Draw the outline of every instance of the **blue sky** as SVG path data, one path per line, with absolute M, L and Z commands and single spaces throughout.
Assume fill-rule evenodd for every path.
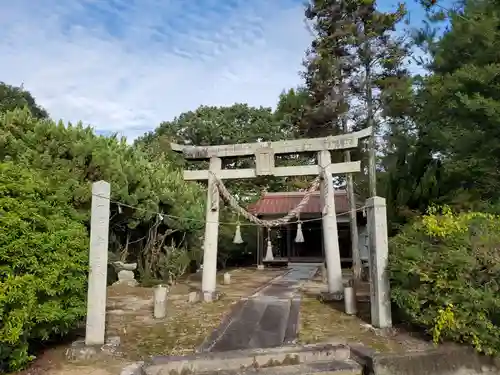
M 74 122 L 80 120 L 95 127 L 101 133 L 117 132 L 131 139 L 153 129 L 163 120 L 169 120 L 183 112 L 194 109 L 200 105 L 230 105 L 236 102 L 245 102 L 255 106 L 274 106 L 281 90 L 300 84 L 299 72 L 304 52 L 312 38 L 304 25 L 303 0 L 27 0 L 0 0 L 0 80 L 15 85 L 23 84 L 50 113 L 55 118 Z M 407 2 L 412 24 L 417 25 L 422 21 L 423 13 L 419 6 L 412 0 Z M 383 10 L 396 7 L 396 0 L 380 1 Z

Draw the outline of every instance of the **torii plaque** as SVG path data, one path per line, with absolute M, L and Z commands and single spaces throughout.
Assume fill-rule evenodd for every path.
M 322 175 L 321 191 L 322 203 L 324 207 L 322 221 L 325 252 L 328 274 L 328 292 L 333 293 L 342 293 L 343 289 L 333 183 L 333 174 L 345 174 L 361 171 L 361 161 L 346 162 L 331 164 L 331 150 L 349 149 L 358 147 L 359 139 L 371 136 L 371 128 L 367 128 L 360 131 L 337 136 L 270 142 L 266 142 L 213 146 L 196 146 L 171 144 L 172 150 L 183 154 L 186 159 L 210 159 L 209 170 L 184 170 L 184 180 L 208 180 L 208 188 L 204 248 L 202 284 L 202 290 L 205 302 L 211 300 L 216 290 L 216 276 L 219 218 L 219 195 L 212 192 L 219 192 L 215 179 L 243 179 L 269 175 L 281 177 L 290 176 Z M 318 165 L 311 165 L 279 167 L 275 166 L 275 154 L 291 154 L 304 152 L 317 152 L 318 158 Z M 221 158 L 226 157 L 246 156 L 255 155 L 256 169 L 222 169 L 222 163 Z

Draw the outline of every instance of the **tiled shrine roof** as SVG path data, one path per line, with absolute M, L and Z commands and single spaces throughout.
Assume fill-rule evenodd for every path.
M 285 214 L 297 206 L 304 196 L 305 192 L 268 192 L 263 194 L 261 198 L 249 207 L 249 211 L 256 215 L 278 215 Z M 314 214 L 322 212 L 320 193 L 315 191 L 310 198 L 308 203 L 300 213 Z M 346 213 L 349 209 L 348 199 L 346 190 L 335 190 L 335 207 L 337 213 Z

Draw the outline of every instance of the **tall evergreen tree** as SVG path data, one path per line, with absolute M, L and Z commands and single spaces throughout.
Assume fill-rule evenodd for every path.
M 450 28 L 431 49 L 432 62 L 429 66 L 431 73 L 424 82 L 423 87 L 419 94 L 420 107 L 417 118 L 420 128 L 427 134 L 434 153 L 442 160 L 449 177 L 450 189 L 460 196 L 460 200 L 464 200 L 463 192 L 467 192 L 468 199 L 493 200 L 500 200 L 500 183 L 498 177 L 500 170 L 500 81 L 500 50 L 498 46 L 500 38 L 500 4 L 492 0 L 470 0 L 465 3 L 463 11 L 450 12 Z
M 345 1 L 323 0 L 313 0 L 308 5 L 305 13 L 306 17 L 312 24 L 312 29 L 315 35 L 314 39 L 304 61 L 305 69 L 303 76 L 308 94 L 308 100 L 301 125 L 303 132 L 309 136 L 316 136 L 335 135 L 344 132 L 340 119 L 348 112 L 348 87 L 350 77 L 356 72 L 358 65 L 351 50 L 350 40 L 354 26 L 353 19 L 348 17 L 353 10 L 353 3 Z
M 357 0 L 311 0 L 306 10 L 306 17 L 311 23 L 315 37 L 306 55 L 304 77 L 310 100 L 302 125 L 304 132 L 310 135 L 328 135 L 342 133 L 342 127 L 338 119 L 346 114 L 352 115 L 360 113 L 356 109 L 362 108 L 361 121 L 357 121 L 358 127 L 364 127 L 369 120 L 373 120 L 378 109 L 380 85 L 398 78 L 400 73 L 397 68 L 402 64 L 407 52 L 399 39 L 392 35 L 396 25 L 406 13 L 401 5 L 395 12 L 382 12 L 377 9 L 375 1 Z
M 404 18 L 405 10 L 401 4 L 395 12 L 382 12 L 377 9 L 375 0 L 311 0 L 306 10 L 306 17 L 311 22 L 315 37 L 306 56 L 304 77 L 309 96 L 309 102 L 301 123 L 304 133 L 310 136 L 322 136 L 343 133 L 350 127 L 343 126 L 341 119 L 349 119 L 355 129 L 372 126 L 374 130 L 379 130 L 378 120 L 384 99 L 391 97 L 407 79 L 407 73 L 403 68 L 408 51 L 402 39 L 394 36 L 395 26 Z M 370 160 L 371 174 L 369 195 L 375 195 L 375 140 L 373 135 L 370 146 L 370 157 L 356 157 Z M 390 94 L 383 95 L 384 91 Z

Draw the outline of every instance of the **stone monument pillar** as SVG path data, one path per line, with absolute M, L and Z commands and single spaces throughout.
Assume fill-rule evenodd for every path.
M 110 208 L 110 184 L 104 181 L 100 181 L 92 184 L 91 228 L 90 233 L 89 269 L 88 288 L 86 329 L 85 340 L 85 345 L 104 345 L 105 341 L 105 330 L 107 287 L 108 240 Z
M 369 239 L 369 252 L 370 293 L 371 311 L 371 317 L 372 325 L 377 328 L 390 328 L 392 325 L 389 278 L 387 273 L 388 259 L 388 238 L 387 223 L 386 202 L 384 198 L 376 196 L 368 199 L 366 203 L 367 209 L 367 219 Z

